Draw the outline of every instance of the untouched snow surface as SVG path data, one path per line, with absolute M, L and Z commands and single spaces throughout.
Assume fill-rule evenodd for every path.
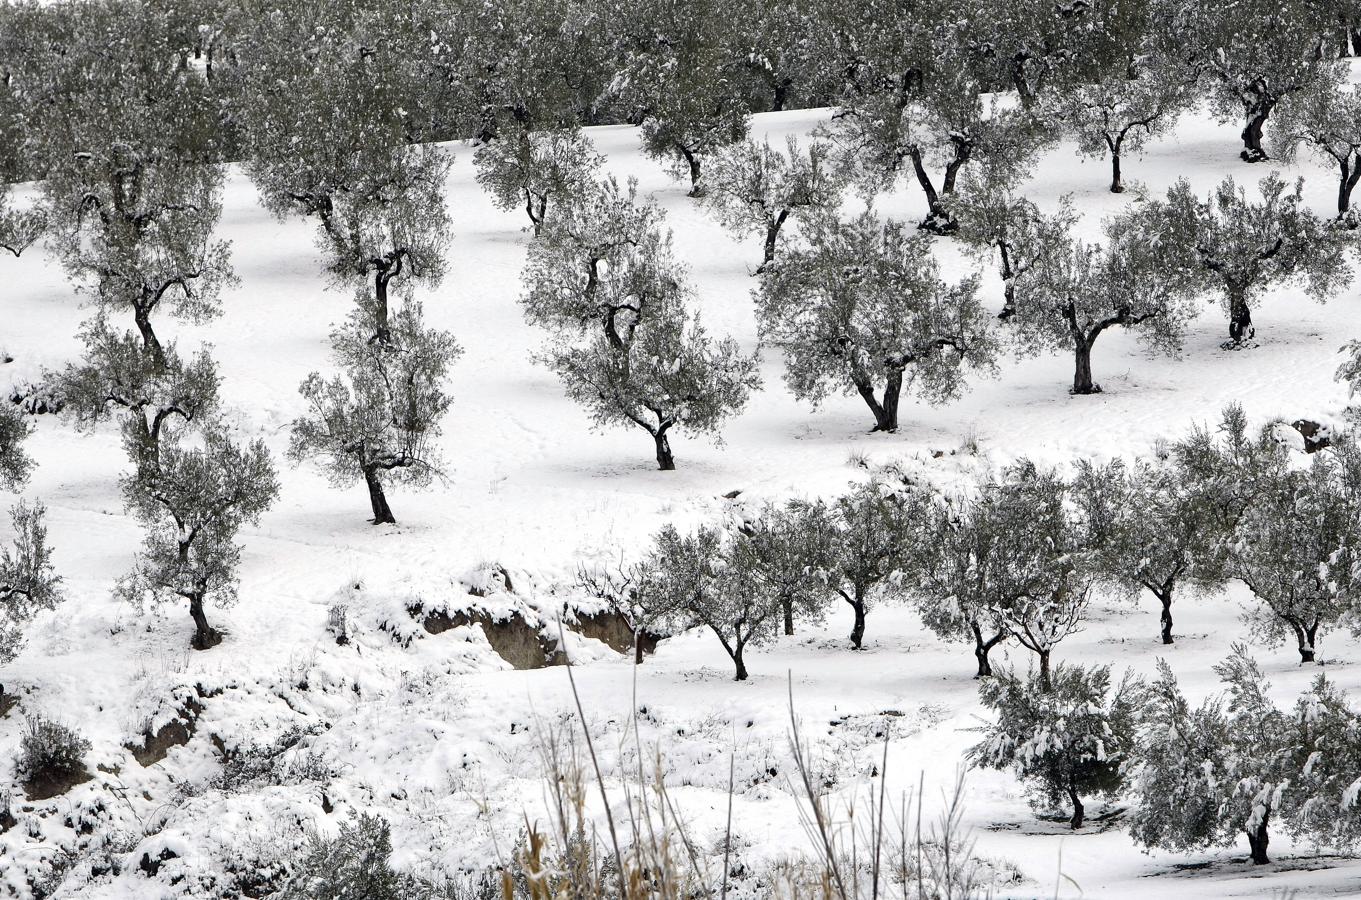
M 24 495 L 44 502 L 69 601 L 34 624 L 27 649 L 0 677 L 22 706 L 0 721 L 0 780 L 7 777 L 25 709 L 41 709 L 79 727 L 90 740 L 93 780 L 52 801 L 29 805 L 10 787 L 20 824 L 0 836 L 0 886 L 43 867 L 83 826 L 111 835 L 126 872 L 70 888 L 63 897 L 216 896 L 215 872 L 249 870 L 300 842 L 303 825 L 330 831 L 354 810 L 378 811 L 391 821 L 398 866 L 453 874 L 505 854 L 526 819 L 546 821 L 536 735 L 564 720 L 573 704 L 564 668 L 510 671 L 473 627 L 429 636 L 406 620 L 407 647 L 388 631 L 413 597 L 432 605 L 467 594 L 458 581 L 493 563 L 522 574 L 540 600 L 581 563 L 634 554 L 665 521 L 685 527 L 721 513 L 724 493 L 741 489 L 743 500 L 837 492 L 865 472 L 855 461 L 898 462 L 942 480 L 1025 455 L 1049 462 L 1141 452 L 1240 401 L 1252 419 L 1336 416 L 1347 397 L 1332 377 L 1343 341 L 1361 335 L 1361 282 L 1324 306 L 1291 291 L 1275 292 L 1256 313 L 1259 347 L 1225 352 L 1225 315 L 1208 302 L 1178 358 L 1150 357 L 1119 331 L 1102 336 L 1093 361 L 1104 394 L 1070 397 L 1071 359 L 1064 355 L 1008 363 L 958 402 L 935 409 L 905 401 L 898 434 L 868 435 L 869 414 L 857 397 L 836 397 L 814 412 L 787 394 L 777 353 L 764 355 L 765 388 L 725 431 L 722 447 L 676 435 L 677 472 L 656 472 L 648 436 L 636 430 L 595 433 L 548 372 L 529 360 L 543 335 L 524 324 L 516 301 L 528 237 L 521 214 L 496 212 L 474 181 L 470 148 L 458 144 L 447 196 L 454 223 L 449 275 L 438 289 L 420 294 L 430 323 L 453 330 L 466 351 L 453 372 L 456 403 L 444 426 L 449 482 L 423 494 L 391 491 L 398 527 L 370 527 L 363 486 L 333 491 L 316 470 L 284 463 L 289 421 L 303 410 L 296 386 L 312 370 L 327 371 L 327 330 L 349 312 L 349 293 L 328 288 L 317 263 L 310 222 L 272 220 L 239 170 L 229 172 L 223 226 L 241 282 L 223 298 L 224 316 L 202 329 L 161 317 L 158 330 L 186 347 L 211 343 L 224 380 L 223 397 L 244 433 L 265 437 L 283 473 L 280 502 L 245 533 L 240 604 L 209 613 L 229 637 L 210 652 L 188 651 L 191 624 L 184 608 L 137 611 L 111 599 L 113 581 L 130 566 L 141 532 L 123 511 L 116 478 L 127 467 L 113 425 L 85 435 L 45 415 L 28 445 L 39 466 Z M 882 728 L 892 729 L 887 771 L 891 795 L 925 783 L 928 810 L 950 786 L 980 719 L 969 647 L 940 643 L 900 607 L 870 613 L 865 652 L 847 650 L 848 611 L 750 654 L 751 681 L 737 685 L 719 645 L 705 632 L 670 639 L 640 668 L 594 641 L 570 640 L 576 677 L 597 748 L 611 774 L 637 765 L 628 711 L 636 701 L 643 744 L 663 750 L 674 797 L 703 848 L 722 840 L 730 753 L 736 752 L 735 830 L 744 859 L 757 864 L 810 846 L 791 799 L 788 693 L 842 804 L 876 784 Z M 1361 892 L 1361 863 L 1323 856 L 1273 833 L 1271 866 L 1248 866 L 1245 846 L 1187 856 L 1140 853 L 1119 828 L 1092 824 L 1077 834 L 1035 817 L 1011 775 L 970 773 L 965 818 L 981 855 L 1018 875 L 1003 896 L 1126 897 L 1342 896 Z M 614 173 L 631 176 L 666 209 L 679 256 L 690 265 L 706 326 L 755 346 L 751 270 L 760 258 L 756 241 L 734 242 L 639 147 L 633 127 L 589 129 Z M 1105 599 L 1055 659 L 1148 672 L 1166 656 L 1192 699 L 1217 689 L 1211 666 L 1247 633 L 1237 617 L 1248 594 L 1237 586 L 1224 599 L 1179 603 L 1177 645 L 1160 645 L 1155 605 Z M 0 387 L 77 357 L 84 310 L 53 259 L 41 250 L 3 262 L 3 347 L 16 361 L 0 368 Z M 1184 174 L 1202 195 L 1227 173 L 1251 184 L 1277 166 L 1240 163 L 1236 127 L 1193 116 L 1125 169 L 1156 195 Z M 222 791 L 219 748 L 269 744 L 291 727 L 308 728 L 311 758 L 334 773 L 331 785 Z M 1105 162 L 1079 160 L 1068 142 L 1042 158 L 1024 192 L 1046 209 L 1070 193 L 1089 230 L 1139 195 L 1109 195 Z M 146 769 L 122 745 L 163 724 L 197 685 L 207 694 L 194 738 Z M 1314 675 L 1288 647 L 1255 649 L 1280 701 L 1292 700 Z M 1361 700 L 1361 650 L 1345 633 L 1321 639 L 1326 672 Z M 756 116 L 754 136 L 807 135 L 825 111 Z M 1309 205 L 1330 215 L 1335 174 L 1309 162 L 1284 174 L 1305 174 Z M 877 201 L 882 214 L 919 220 L 926 206 L 913 184 Z M 325 629 L 329 605 L 348 601 L 355 640 L 338 647 Z M 950 278 L 971 266 L 947 238 L 935 243 Z M 175 853 L 150 880 L 135 861 Z M 1027 666 L 1025 650 L 1010 646 L 998 661 Z M 984 288 L 999 307 L 1001 287 L 989 269 Z

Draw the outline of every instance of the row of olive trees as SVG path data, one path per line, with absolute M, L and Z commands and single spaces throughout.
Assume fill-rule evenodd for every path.
M 862 647 L 868 610 L 888 598 L 914 606 L 924 627 L 943 639 L 971 644 L 980 678 L 993 674 L 989 653 L 1001 643 L 1012 640 L 1034 654 L 1041 686 L 1051 685 L 1051 655 L 1060 642 L 1081 628 L 1094 592 L 1103 588 L 1134 599 L 1146 591 L 1159 603 L 1162 642 L 1173 643 L 1173 598 L 1221 592 L 1233 580 L 1245 584 L 1257 602 L 1243 614 L 1256 636 L 1269 646 L 1292 640 L 1304 663 L 1315 661 L 1320 635 L 1341 624 L 1361 625 L 1361 527 L 1361 446 L 1342 436 L 1300 465 L 1272 425 L 1253 435 L 1238 407 L 1230 407 L 1217 429 L 1197 429 L 1146 458 L 1102 464 L 1080 459 L 1071 478 L 1026 462 L 1007 467 L 956 493 L 933 492 L 903 479 L 877 478 L 832 501 L 793 501 L 683 535 L 670 526 L 658 535 L 644 560 L 618 577 L 608 596 L 640 610 L 637 627 L 665 633 L 703 625 L 715 632 L 744 679 L 743 649 L 774 637 L 782 620 L 787 634 L 798 616 L 820 621 L 838 600 L 850 605 L 852 647 Z
M 982 703 L 997 716 L 984 727 L 984 739 L 970 750 L 972 765 L 1013 771 L 1023 781 L 1036 808 L 1068 808 L 1073 830 L 1085 823 L 1085 802 L 1093 797 L 1132 800 L 1123 825 L 1141 848 L 1187 852 L 1229 845 L 1246 835 L 1253 864 L 1267 864 L 1271 829 L 1283 827 L 1298 842 L 1347 852 L 1361 842 L 1361 808 L 1357 802 L 1357 775 L 1361 760 L 1361 716 L 1344 693 L 1321 673 L 1292 706 L 1282 709 L 1271 699 L 1269 684 L 1243 644 L 1235 644 L 1229 656 L 1215 668 L 1227 690 L 1194 706 L 1185 698 L 1167 662 L 1159 659 L 1157 676 L 1150 684 L 1128 673 L 1113 685 L 1109 666 L 1057 666 L 1049 686 L 1006 670 L 979 686 Z

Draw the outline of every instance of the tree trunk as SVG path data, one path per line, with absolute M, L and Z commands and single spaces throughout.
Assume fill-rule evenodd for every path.
M 1006 637 L 1006 633 L 1002 632 L 986 640 L 982 636 L 981 626 L 976 622 L 971 622 L 970 626 L 975 642 L 974 651 L 977 663 L 977 672 L 975 678 L 991 677 L 993 673 L 990 661 L 990 650 Z
M 654 433 L 656 455 L 659 471 L 670 471 L 675 469 L 674 457 L 670 448 L 666 430 L 662 428 Z
M 1248 111 L 1249 117 L 1247 123 L 1241 133 L 1244 148 L 1240 155 L 1243 160 L 1250 163 L 1265 161 L 1270 158 L 1262 145 L 1263 127 L 1272 110 L 1274 103 L 1263 99 L 1252 105 Z
M 538 237 L 541 233 L 542 226 L 547 204 L 547 195 L 537 197 L 532 193 L 526 191 L 526 212 L 531 222 L 534 236 Z
M 863 637 L 865 629 L 866 608 L 863 599 L 858 598 L 853 601 L 848 601 L 852 607 L 854 614 L 853 626 L 850 636 L 852 646 L 856 649 L 862 649 Z
M 1263 865 L 1269 863 L 1269 859 L 1267 855 L 1267 848 L 1269 843 L 1268 824 L 1270 812 L 1264 813 L 1261 821 L 1255 830 L 1247 833 L 1250 849 L 1252 863 L 1256 865 Z
M 1315 641 L 1318 625 L 1317 621 L 1313 625 L 1305 626 L 1295 623 L 1291 623 L 1297 637 L 1297 642 L 1302 664 L 1314 662 L 1316 652 Z
M 158 369 L 164 369 L 166 362 L 164 351 L 150 321 L 150 308 L 139 305 L 134 307 L 134 319 L 136 326 L 143 341 L 144 349 L 151 354 L 153 362 Z
M 1078 794 L 1074 785 L 1070 782 L 1067 789 L 1073 809 L 1070 825 L 1073 830 L 1079 829 L 1083 824 L 1085 817 L 1085 808 Z
M 794 633 L 793 616 L 793 605 L 792 600 L 786 598 L 781 601 L 783 614 L 783 627 L 785 636 L 792 636 Z
M 898 417 L 898 412 L 903 376 L 901 370 L 894 370 L 888 375 L 874 431 L 882 431 L 890 433 L 896 432 L 899 426 Z
M 687 195 L 691 197 L 697 197 L 701 196 L 703 192 L 700 185 L 701 171 L 701 161 L 699 156 L 687 149 L 682 147 L 681 152 L 685 159 L 688 165 L 691 183 L 691 189 Z
M 857 391 L 873 414 L 876 422 L 872 432 L 883 430 L 882 424 L 885 420 L 885 411 L 875 394 L 872 383 L 865 377 L 852 375 L 852 379 Z
M 1075 369 L 1073 385 L 1071 393 L 1077 395 L 1087 395 L 1101 392 L 1099 385 L 1094 384 L 1092 377 L 1091 362 L 1091 353 L 1093 342 L 1080 335 L 1074 335 Z
M 1165 590 L 1155 593 L 1161 603 L 1161 640 L 1166 645 L 1174 644 L 1173 635 L 1173 622 L 1171 611 L 1173 596 L 1173 588 L 1169 587 Z
M 1338 218 L 1344 218 L 1350 209 L 1352 192 L 1357 182 L 1361 177 L 1361 164 L 1353 165 L 1353 157 L 1349 155 L 1339 161 L 1340 177 L 1338 200 Z
M 1229 296 L 1229 333 L 1231 346 L 1238 346 L 1251 339 L 1255 334 L 1255 329 L 1252 322 L 1251 311 L 1243 291 L 1236 289 L 1230 289 Z
M 775 83 L 773 92 L 772 103 L 770 111 L 775 112 L 784 111 L 787 100 L 788 90 L 791 83 L 791 79 L 781 79 Z
M 784 223 L 789 215 L 789 210 L 785 209 L 780 211 L 776 217 L 768 223 L 765 238 L 763 250 L 763 261 L 754 274 L 759 274 L 764 271 L 775 258 L 778 236 Z
M 1112 177 L 1110 191 L 1117 194 L 1125 192 L 1125 187 L 1123 183 L 1121 168 L 1121 159 L 1120 150 L 1118 145 L 1111 151 Z
M 375 340 L 387 344 L 391 339 L 389 318 L 388 297 L 388 276 L 381 270 L 375 274 Z
M 395 520 L 386 499 L 379 474 L 376 469 L 365 469 L 364 474 L 368 490 L 373 515 L 372 524 L 395 524 Z
M 191 641 L 191 646 L 197 650 L 204 650 L 209 649 L 221 643 L 222 635 L 209 624 L 203 605 L 203 600 L 200 593 L 190 597 L 190 613 L 195 625 L 195 633 Z
M 1052 690 L 1052 685 L 1050 667 L 1050 659 L 1051 649 L 1046 648 L 1038 651 L 1039 661 L 1040 665 L 1039 672 L 1039 680 L 1041 690 L 1048 692 Z
M 735 668 L 735 681 L 744 681 L 748 679 L 748 671 L 745 665 L 743 657 L 743 647 L 741 643 L 737 643 L 734 651 L 731 655 Z

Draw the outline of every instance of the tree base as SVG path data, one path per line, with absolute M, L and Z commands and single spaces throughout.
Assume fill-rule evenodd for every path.
M 223 634 L 219 631 L 215 629 L 210 629 L 205 632 L 196 632 L 191 641 L 191 647 L 195 650 L 208 650 L 222 643 L 223 639 Z
M 1257 163 L 1267 161 L 1271 158 L 1263 149 L 1245 149 L 1240 152 L 1240 159 L 1245 162 L 1250 163 Z
M 1079 396 L 1093 395 L 1102 393 L 1103 389 L 1096 383 L 1086 387 L 1073 387 L 1069 389 L 1070 395 Z

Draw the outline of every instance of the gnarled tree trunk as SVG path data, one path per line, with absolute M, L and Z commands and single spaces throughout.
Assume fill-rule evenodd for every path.
M 372 524 L 395 524 L 395 519 L 387 502 L 379 474 L 376 468 L 369 467 L 364 470 L 364 475 L 367 487 L 373 515 Z
M 195 633 L 191 641 L 191 646 L 197 650 L 205 650 L 220 644 L 223 636 L 209 624 L 204 608 L 202 593 L 196 593 L 189 596 L 190 608 L 190 613 L 195 625 Z
M 667 430 L 664 426 L 653 433 L 656 455 L 659 470 L 670 471 L 676 468 L 673 454 L 670 448 Z

